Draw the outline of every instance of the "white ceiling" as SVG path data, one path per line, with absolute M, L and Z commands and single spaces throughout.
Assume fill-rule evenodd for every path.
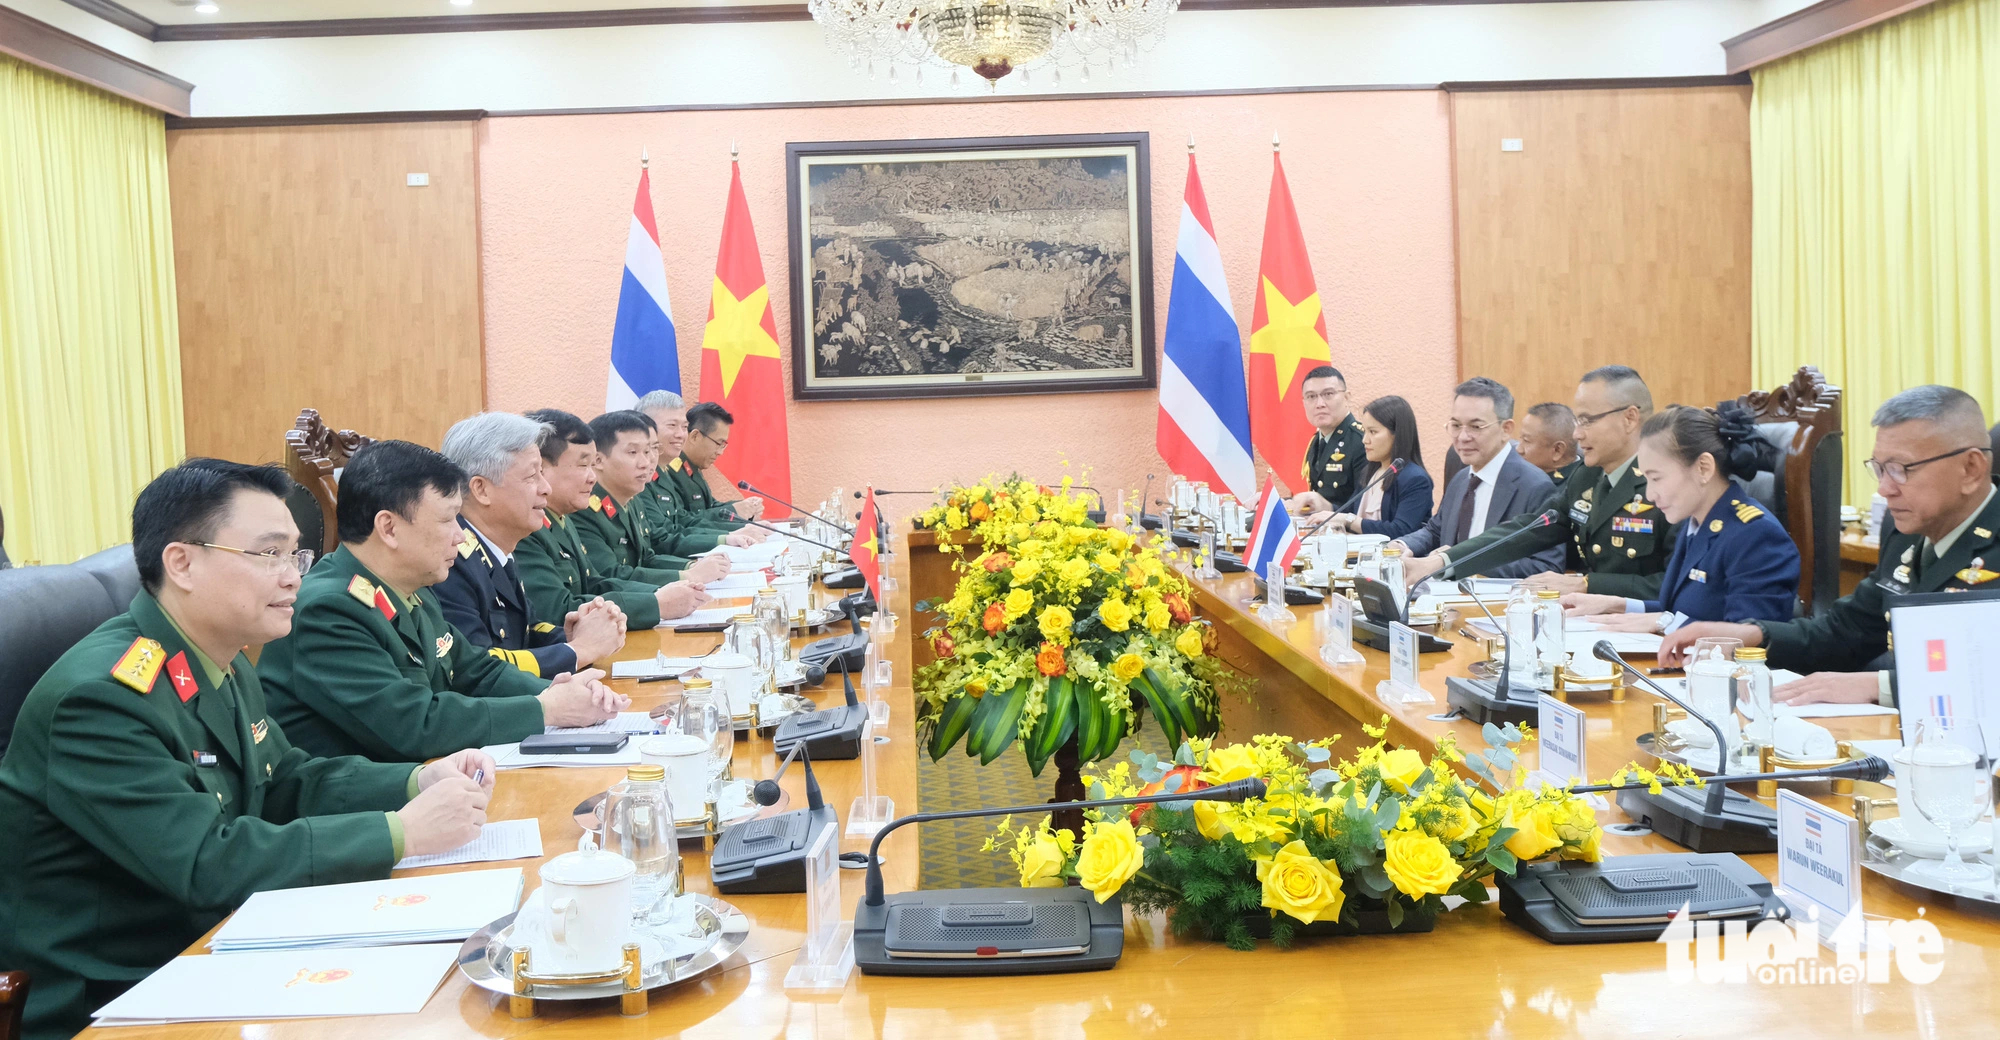
M 466 15 L 706 6 L 740 6 L 775 2 L 771 0 L 477 0 L 466 6 L 457 6 L 446 0 L 213 0 L 220 10 L 213 16 L 195 13 L 196 0 L 114 0 L 134 12 L 159 24 L 197 24 L 238 21 L 246 22 L 353 19 L 389 17 L 445 17 Z

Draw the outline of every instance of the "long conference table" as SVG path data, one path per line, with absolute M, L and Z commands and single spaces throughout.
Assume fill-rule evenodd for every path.
M 852 977 L 842 993 L 802 995 L 785 991 L 783 978 L 802 946 L 806 904 L 803 895 L 726 896 L 752 922 L 747 942 L 720 972 L 652 994 L 647 1016 L 622 1018 L 616 1001 L 540 1002 L 539 1018 L 514 1020 L 504 998 L 472 986 L 454 971 L 418 1015 L 91 1029 L 90 1036 L 323 1040 L 336 1038 L 659 1037 L 1024 1037 L 1493 1036 L 1973 1037 L 1993 1035 L 2000 1020 L 2000 917 L 1866 874 L 1863 904 L 1868 915 L 1910 920 L 1923 911 L 1944 934 L 1943 973 L 1936 981 L 1798 985 L 1674 983 L 1658 943 L 1552 946 L 1507 921 L 1493 903 L 1442 914 L 1432 933 L 1306 940 L 1290 951 L 1234 952 L 1215 942 L 1174 938 L 1160 919 L 1129 914 L 1123 960 L 1110 972 L 983 979 Z M 1289 627 L 1259 621 L 1249 609 L 1253 578 L 1238 574 L 1197 583 L 1198 610 L 1220 630 L 1219 655 L 1259 683 L 1253 702 L 1224 705 L 1224 738 L 1280 731 L 1302 739 L 1339 733 L 1343 755 L 1367 741 L 1359 723 L 1390 716 L 1392 741 L 1427 751 L 1447 732 L 1468 748 L 1482 746 L 1477 725 L 1443 720 L 1445 678 L 1463 674 L 1481 655 L 1466 641 L 1420 659 L 1420 679 L 1437 705 L 1387 706 L 1373 692 L 1388 675 L 1387 655 L 1362 647 L 1365 663 L 1335 668 L 1321 662 L 1306 607 Z M 878 746 L 877 784 L 903 814 L 918 808 L 910 667 L 928 656 L 914 603 L 950 589 L 949 560 L 926 531 L 900 537 L 890 572 L 900 587 L 885 596 L 900 620 L 892 642 L 889 741 Z M 546 858 L 574 848 L 581 832 L 571 810 L 621 777 L 622 769 L 537 768 L 500 774 L 488 818 L 539 819 Z M 1651 696 L 1635 689 L 1622 704 L 1578 696 L 1588 715 L 1588 757 L 1594 774 L 1639 757 L 1634 740 L 1651 729 Z M 657 630 L 632 632 L 619 660 L 706 651 L 718 636 Z M 910 890 L 918 876 L 918 828 L 905 827 L 884 842 L 888 891 Z M 862 786 L 859 762 L 826 762 L 815 767 L 826 797 L 843 817 Z M 1822 720 L 1841 739 L 1894 737 L 1893 716 Z M 767 740 L 738 743 L 735 775 L 768 777 L 777 763 Z M 1657 837 L 1605 835 L 1608 856 L 1680 850 Z M 666 684 L 613 683 L 643 710 L 676 696 Z M 706 856 L 684 845 L 688 890 L 709 892 Z M 532 891 L 540 861 L 517 860 L 406 873 L 524 866 Z M 843 907 L 850 916 L 862 893 L 860 871 L 843 871 Z M 783 782 L 793 805 L 803 804 L 803 784 L 795 769 Z M 1776 874 L 1775 855 L 1745 857 L 1767 876 Z M 837 680 L 814 694 L 823 706 L 839 702 Z M 1599 822 L 1625 819 L 1614 807 Z

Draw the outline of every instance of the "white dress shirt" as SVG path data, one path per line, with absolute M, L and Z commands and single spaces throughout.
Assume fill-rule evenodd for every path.
M 1475 490 L 1473 512 L 1469 536 L 1481 534 L 1489 525 L 1489 514 L 1498 478 L 1506 460 L 1512 451 L 1512 447 L 1504 442 L 1500 450 L 1483 466 L 1472 472 L 1481 482 Z

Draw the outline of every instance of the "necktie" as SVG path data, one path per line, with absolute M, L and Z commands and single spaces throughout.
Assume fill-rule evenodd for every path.
M 524 592 L 524 587 L 517 570 L 514 560 L 510 558 L 504 563 L 502 568 L 510 583 L 510 590 L 516 592 L 518 596 Z M 525 603 L 525 595 L 520 597 Z
M 1455 545 L 1470 538 L 1476 504 L 1476 494 L 1483 481 L 1476 473 L 1468 473 L 1469 479 L 1461 500 L 1456 525 L 1451 544 Z
M 1915 573 L 1916 583 L 1921 583 L 1925 574 L 1939 560 L 1935 542 L 1926 538 L 1919 556 L 1919 565 Z

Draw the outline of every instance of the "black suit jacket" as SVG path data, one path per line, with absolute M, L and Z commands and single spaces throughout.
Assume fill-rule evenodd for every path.
M 1554 492 L 1554 485 L 1546 474 L 1519 456 L 1518 452 L 1509 450 L 1497 475 L 1486 521 L 1488 530 L 1520 514 L 1538 511 Z M 1457 474 L 1449 479 L 1440 506 L 1424 526 L 1400 538 L 1411 556 L 1424 556 L 1441 547 L 1448 547 L 1459 523 L 1465 492 L 1471 478 L 1471 470 L 1462 466 Z M 1564 546 L 1554 545 L 1522 558 L 1480 570 L 1493 578 L 1520 578 L 1549 571 L 1561 572 L 1565 558 Z M 1448 457 L 1457 458 L 1457 451 L 1448 451 Z
M 465 533 L 455 562 L 446 579 L 432 588 L 446 618 L 473 644 L 533 675 L 547 679 L 576 669 L 576 659 L 560 625 L 537 620 L 523 585 L 493 559 L 482 539 L 462 517 L 458 520 Z

